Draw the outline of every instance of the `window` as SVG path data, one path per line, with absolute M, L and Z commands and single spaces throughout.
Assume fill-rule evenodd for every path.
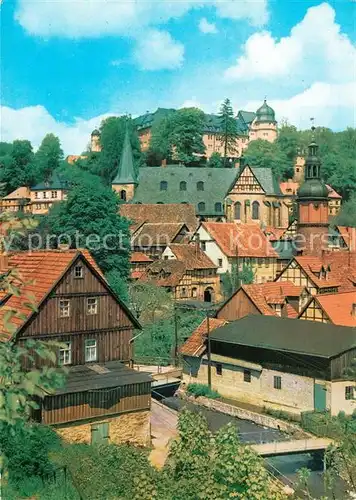
M 127 196 L 126 195 L 126 190 L 121 190 L 120 193 L 120 199 L 124 201 L 126 201 Z
M 35 198 L 38 199 L 39 198 L 39 194 L 36 190 L 35 194 Z
M 187 291 L 185 287 L 184 286 L 181 290 L 181 297 L 185 298 L 186 296 L 187 298 Z
M 191 291 L 192 298 L 196 298 L 197 296 L 197 288 L 193 287 L 195 288 L 192 288 L 192 293 Z
M 197 190 L 200 191 L 204 191 L 204 182 L 200 181 L 198 182 L 197 183 Z
M 234 218 L 237 220 L 241 220 L 241 204 L 240 202 L 236 202 L 234 206 Z
M 200 244 L 201 249 L 204 251 L 206 251 L 206 243 L 205 241 L 201 241 Z
M 161 181 L 160 184 L 160 190 L 163 191 L 167 190 L 168 186 L 168 183 L 165 181 Z
M 355 386 L 346 386 L 345 389 L 345 399 L 348 400 L 354 400 L 355 398 Z
M 187 183 L 185 181 L 181 181 L 180 184 L 180 191 L 186 191 L 187 189 Z
M 87 298 L 87 314 L 89 315 L 93 315 L 97 314 L 98 310 L 98 299 L 96 298 Z
M 220 203 L 215 203 L 215 212 L 221 212 L 222 210 L 222 204 Z
M 198 211 L 200 212 L 204 212 L 205 210 L 205 204 L 204 202 L 200 202 L 199 204 L 198 202 Z
M 51 194 L 52 199 L 53 198 L 57 198 L 57 191 L 52 191 Z
M 244 382 L 251 383 L 251 371 L 247 369 L 244 369 L 244 374 L 243 372 L 244 378 Z
M 88 362 L 96 361 L 97 359 L 97 344 L 96 340 L 92 339 L 85 341 L 85 361 Z
M 217 375 L 221 376 L 222 374 L 222 364 L 216 364 L 216 375 Z
M 280 376 L 274 376 L 274 388 L 280 390 L 281 390 L 282 386 L 281 388 L 281 382 L 282 380 Z
M 60 365 L 66 365 L 71 364 L 72 360 L 72 355 L 71 342 L 63 342 L 64 346 L 59 350 L 59 361 Z
M 64 317 L 69 317 L 70 315 L 70 302 L 68 299 L 64 299 L 59 301 L 59 316 L 63 318 Z
M 43 199 L 46 199 L 47 197 L 47 192 L 45 191 L 43 191 Z
M 260 207 L 259 202 L 255 201 L 252 204 L 252 219 L 256 220 L 260 218 L 259 211 L 260 213 Z
M 218 260 L 218 267 L 222 267 L 223 263 L 223 261 L 220 257 Z
M 74 275 L 75 278 L 78 279 L 83 278 L 84 273 L 83 272 L 83 267 L 81 266 L 75 266 Z

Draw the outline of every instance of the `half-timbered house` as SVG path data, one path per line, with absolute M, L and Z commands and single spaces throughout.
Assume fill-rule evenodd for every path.
M 334 294 L 328 294 L 318 295 L 311 298 L 300 312 L 299 319 L 328 323 L 346 326 L 356 327 L 356 289 L 351 289 L 351 290 Z
M 0 320 L 9 309 L 22 312 L 22 319 L 13 319 L 17 330 L 12 338 L 20 345 L 29 339 L 58 342 L 61 346 L 57 351 L 57 363 L 68 368 L 65 385 L 53 395 L 46 396 L 36 417 L 40 422 L 54 426 L 64 438 L 71 441 L 88 443 L 100 440 L 115 442 L 128 441 L 146 444 L 150 441 L 150 378 L 147 374 L 137 372 L 128 367 L 133 357 L 133 330 L 141 326 L 124 303 L 113 292 L 89 252 L 76 250 L 24 252 L 10 256 L 6 265 L 8 269 L 16 269 L 24 281 L 21 296 L 11 295 L 2 298 Z M 32 294 L 36 312 L 29 306 L 24 298 L 28 293 Z M 29 359 L 24 359 L 24 369 L 30 369 L 32 365 Z M 46 361 L 37 361 L 41 365 Z

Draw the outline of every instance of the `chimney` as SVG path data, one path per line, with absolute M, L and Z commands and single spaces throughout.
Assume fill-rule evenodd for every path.
M 167 159 L 166 158 L 162 160 L 161 165 L 164 169 L 167 165 Z
M 356 303 L 353 303 L 352 306 L 351 313 L 352 317 L 356 319 Z
M 9 267 L 9 259 L 7 254 L 1 254 L 0 257 L 0 272 L 7 271 L 8 271 Z

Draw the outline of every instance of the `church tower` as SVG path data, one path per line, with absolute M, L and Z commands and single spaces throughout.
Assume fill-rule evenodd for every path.
M 321 181 L 321 161 L 318 155 L 318 146 L 315 141 L 314 134 L 315 128 L 313 125 L 312 130 L 313 134 L 311 142 L 308 148 L 308 155 L 305 162 L 305 180 L 299 189 L 297 194 L 298 212 L 297 235 L 297 245 L 298 251 L 304 255 L 320 255 L 322 251 L 328 249 L 328 230 L 329 226 L 328 217 L 328 191 L 327 186 Z
M 112 183 L 112 187 L 115 192 L 117 192 L 121 200 L 126 201 L 130 201 L 134 196 L 135 188 L 138 184 L 135 170 L 134 165 L 132 149 L 130 140 L 129 131 L 127 127 L 126 128 L 125 137 L 118 171 Z

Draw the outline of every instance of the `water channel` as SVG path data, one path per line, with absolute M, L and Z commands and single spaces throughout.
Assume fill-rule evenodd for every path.
M 269 470 L 273 470 L 275 475 L 280 477 L 283 482 L 290 485 L 296 482 L 298 476 L 297 471 L 302 468 L 308 468 L 311 472 L 309 482 L 309 489 L 314 498 L 320 498 L 324 496 L 331 499 L 342 500 L 346 498 L 345 487 L 341 481 L 335 485 L 334 497 L 325 487 L 322 468 L 315 459 L 312 454 L 304 453 L 305 454 L 289 455 L 266 458 L 266 465 Z M 163 404 L 178 412 L 185 407 L 192 411 L 198 411 L 203 414 L 207 420 L 210 430 L 214 432 L 231 422 L 236 428 L 242 442 L 253 442 L 257 443 L 264 442 L 283 441 L 289 439 L 288 435 L 278 430 L 267 428 L 249 421 L 236 418 L 183 401 L 176 397 L 160 397 L 157 393 L 152 396 L 160 400 Z

